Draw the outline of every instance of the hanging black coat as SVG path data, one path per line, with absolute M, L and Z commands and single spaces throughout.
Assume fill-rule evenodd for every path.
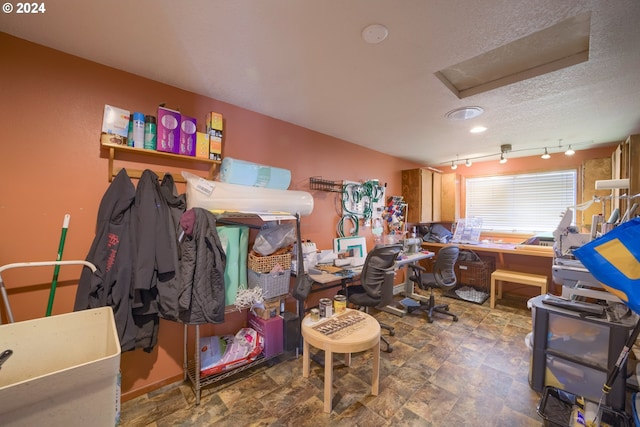
M 133 250 L 130 231 L 131 209 L 135 195 L 135 188 L 126 172 L 123 168 L 114 179 L 102 198 L 98 212 L 96 234 L 86 260 L 94 264 L 97 269 L 94 274 L 87 266 L 83 269 L 79 282 L 74 305 L 74 311 L 109 306 L 113 308 L 119 338 L 122 351 L 135 349 L 137 329 L 133 319 L 130 294 L 133 274 L 132 275 L 133 264 L 132 260 Z
M 157 285 L 159 275 L 175 275 L 176 270 L 175 259 L 175 247 L 172 243 L 171 225 L 171 217 L 168 206 L 161 192 L 158 175 L 150 170 L 144 170 L 137 185 L 134 204 L 132 210 L 132 232 L 134 244 L 134 278 L 132 290 L 132 308 L 134 320 L 138 329 L 136 339 L 136 347 L 150 351 L 157 344 L 159 324 L 158 293 Z

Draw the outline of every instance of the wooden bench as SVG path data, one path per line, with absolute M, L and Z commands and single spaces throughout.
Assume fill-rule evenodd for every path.
M 548 280 L 547 276 L 535 274 L 497 269 L 491 275 L 490 304 L 490 308 L 495 308 L 496 294 L 498 299 L 502 299 L 502 282 L 507 282 L 525 285 L 536 286 L 540 288 L 540 294 L 543 295 L 548 292 Z

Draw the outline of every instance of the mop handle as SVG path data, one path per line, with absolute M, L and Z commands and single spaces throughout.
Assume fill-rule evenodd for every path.
M 619 373 L 621 367 L 627 359 L 630 350 L 638 337 L 640 333 L 640 319 L 639 319 L 627 340 L 617 360 L 615 365 L 608 375 L 606 382 L 603 387 L 602 391 L 606 394 L 608 394 L 613 386 L 613 383 Z
M 60 268 L 60 264 L 55 264 L 54 270 L 47 308 L 46 313 L 47 317 L 51 315 L 54 300 L 57 284 L 58 276 Z M 65 214 L 63 222 L 62 230 L 58 250 L 57 257 L 56 261 L 61 261 L 67 231 L 69 226 L 70 218 L 70 214 Z

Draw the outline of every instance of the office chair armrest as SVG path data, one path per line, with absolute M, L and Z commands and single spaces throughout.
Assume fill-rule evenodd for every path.
M 409 267 L 413 269 L 414 271 L 414 273 L 418 274 L 418 271 L 423 273 L 427 271 L 426 269 L 418 264 L 409 264 Z
M 395 277 L 395 270 L 391 269 L 385 272 L 380 301 L 376 307 L 376 308 L 381 309 L 393 302 L 393 292 Z
M 395 272 L 394 270 L 390 270 L 390 271 L 385 272 L 384 281 L 384 285 L 386 286 L 390 285 L 391 288 L 393 288 L 395 280 Z

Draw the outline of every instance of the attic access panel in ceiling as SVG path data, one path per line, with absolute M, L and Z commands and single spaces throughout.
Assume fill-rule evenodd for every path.
M 491 90 L 584 62 L 589 58 L 591 12 L 586 12 L 500 47 L 439 71 L 434 74 L 460 99 Z

